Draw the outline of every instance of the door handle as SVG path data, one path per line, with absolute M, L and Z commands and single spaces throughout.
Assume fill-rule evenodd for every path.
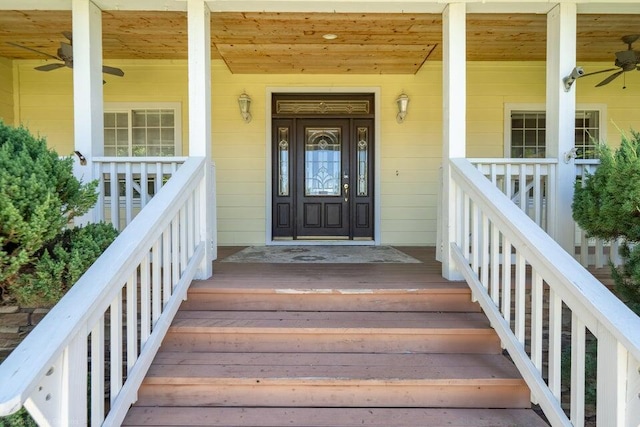
M 343 186 L 344 190 L 344 201 L 347 202 L 348 202 L 349 184 L 345 183 Z

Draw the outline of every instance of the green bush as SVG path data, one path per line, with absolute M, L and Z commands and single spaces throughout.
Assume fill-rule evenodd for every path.
M 23 408 L 16 413 L 12 415 L 5 417 L 0 417 L 0 427 L 37 427 L 37 423 L 31 418 L 26 410 Z
M 9 288 L 10 294 L 14 295 L 19 305 L 38 306 L 50 306 L 56 303 L 92 264 L 110 244 L 115 239 L 117 232 L 112 226 L 104 223 L 98 223 L 66 230 L 36 253 L 36 259 L 33 264 L 23 269 L 21 275 Z
M 97 202 L 97 182 L 83 184 L 75 178 L 72 171 L 73 163 L 71 158 L 60 159 L 56 152 L 47 148 L 45 140 L 31 135 L 27 129 L 10 127 L 0 121 L 0 298 L 7 299 L 6 291 L 9 287 L 15 288 L 16 280 L 20 277 L 22 269 L 36 259 L 36 254 L 49 242 L 56 238 L 74 217 L 85 213 Z
M 601 164 L 593 175 L 588 175 L 584 183 L 580 180 L 576 182 L 573 204 L 573 218 L 588 235 L 610 241 L 621 239 L 623 243 L 620 253 L 624 264 L 618 268 L 612 267 L 612 275 L 619 295 L 635 312 L 640 314 L 640 138 L 640 134 L 632 130 L 630 138 L 623 138 L 621 145 L 615 152 L 605 145 L 601 146 L 598 151 Z

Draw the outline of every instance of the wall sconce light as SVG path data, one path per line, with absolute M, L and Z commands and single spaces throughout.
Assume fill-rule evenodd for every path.
M 569 92 L 570 89 L 573 84 L 576 80 L 584 75 L 584 71 L 582 67 L 574 67 L 574 68 L 571 73 L 571 74 L 563 78 L 563 80 L 564 88 L 565 92 Z
M 250 111 L 251 100 L 250 96 L 244 92 L 238 97 L 238 102 L 240 110 L 243 120 L 247 123 L 251 122 L 252 117 Z
M 409 100 L 409 97 L 403 91 L 396 100 L 398 111 L 396 118 L 398 123 L 403 123 L 406 117 Z

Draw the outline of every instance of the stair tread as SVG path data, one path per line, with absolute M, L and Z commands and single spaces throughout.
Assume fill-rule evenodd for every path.
M 276 427 L 292 425 L 302 427 L 353 427 L 357 426 L 402 427 L 436 426 L 463 427 L 538 427 L 549 426 L 531 409 L 473 409 L 441 408 L 265 408 L 175 407 L 132 407 L 124 421 L 123 426 L 177 426 Z
M 295 329 L 302 331 L 337 329 L 344 332 L 368 330 L 375 332 L 383 329 L 398 333 L 403 331 L 430 330 L 446 331 L 452 333 L 468 330 L 475 332 L 487 331 L 493 333 L 487 318 L 481 313 L 454 313 L 412 312 L 305 312 L 283 311 L 180 311 L 176 316 L 171 327 L 172 332 L 224 330 L 258 330 L 269 332 L 282 333 L 286 330 Z
M 219 293 L 236 293 L 240 292 L 257 293 L 331 293 L 339 294 L 360 293 L 442 293 L 470 294 L 470 288 L 463 282 L 449 282 L 443 279 L 439 282 L 433 281 L 421 281 L 413 283 L 401 282 L 377 282 L 364 281 L 360 282 L 352 280 L 347 282 L 338 280 L 333 281 L 329 280 L 314 280 L 306 282 L 298 279 L 280 280 L 276 283 L 258 278 L 239 281 L 235 278 L 227 280 L 216 278 L 209 280 L 194 281 L 190 288 L 189 293 L 204 293 L 208 292 Z
M 234 384 L 279 383 L 290 381 L 345 383 L 359 382 L 382 383 L 399 382 L 417 384 L 433 384 L 440 383 L 450 385 L 458 383 L 468 385 L 470 381 L 483 384 L 502 383 L 524 384 L 515 366 L 501 355 L 477 354 L 430 354 L 426 353 L 406 354 L 340 353 L 198 353 L 160 352 L 149 369 L 145 383 L 191 383 L 205 384 L 232 379 Z

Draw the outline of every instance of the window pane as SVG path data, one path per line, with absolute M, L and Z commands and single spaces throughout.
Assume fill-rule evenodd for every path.
M 105 112 L 104 115 L 104 127 L 108 127 L 112 128 L 115 127 L 116 121 L 116 117 L 115 113 L 111 113 Z
M 105 147 L 108 145 L 115 145 L 116 139 L 116 133 L 115 129 L 104 129 L 104 139 Z
M 171 129 L 163 129 L 165 128 L 161 129 L 161 136 L 163 145 L 169 144 L 173 145 L 175 140 L 174 135 L 174 131 L 171 127 Z
M 173 110 L 162 110 L 161 122 L 161 126 L 164 127 L 175 127 L 174 114 Z
M 141 129 L 137 128 L 139 129 L 133 129 L 132 133 L 133 143 L 135 145 L 145 145 L 146 143 L 146 132 L 145 128 Z
M 147 144 L 150 145 L 160 145 L 160 129 L 152 128 L 148 128 L 147 131 Z
M 117 139 L 116 139 L 118 144 L 123 144 L 128 145 L 128 130 L 126 129 L 118 129 L 117 132 Z
M 119 127 L 128 127 L 128 114 L 126 113 L 117 113 L 116 116 L 116 126 Z
M 116 156 L 116 148 L 112 146 L 105 146 L 104 149 L 104 155 L 107 156 Z
M 146 126 L 146 116 L 144 110 L 134 110 L 132 113 L 132 126 L 135 127 L 142 127 Z
M 341 152 L 342 148 L 341 139 L 341 128 L 307 128 L 305 134 L 305 196 L 338 196 L 341 194 L 340 181 L 341 172 L 342 168 L 341 163 Z
M 153 112 L 147 111 L 147 127 L 159 127 L 160 125 L 160 116 L 159 112 Z

